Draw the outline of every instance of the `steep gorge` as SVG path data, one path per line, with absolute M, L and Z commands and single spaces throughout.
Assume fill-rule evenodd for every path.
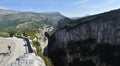
M 120 61 L 120 25 L 120 9 L 116 10 L 115 10 L 108 12 L 104 13 L 95 15 L 82 18 L 74 21 L 61 28 L 55 32 L 55 33 L 50 36 L 46 33 L 46 37 L 48 37 L 48 45 L 46 49 L 45 50 L 44 54 L 51 58 L 52 61 L 55 66 L 118 66 L 120 65 L 119 61 Z M 47 53 L 46 51 L 47 49 Z

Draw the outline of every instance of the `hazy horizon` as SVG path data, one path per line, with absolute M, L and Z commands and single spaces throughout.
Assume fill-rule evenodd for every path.
M 82 17 L 87 15 L 91 15 L 105 12 L 116 9 L 118 9 L 120 5 L 119 6 L 120 1 L 118 0 L 102 0 L 98 1 L 92 0 L 67 0 L 63 1 L 59 0 L 1 0 L 0 5 L 0 9 L 6 9 L 18 11 L 22 11 L 22 12 L 26 11 L 39 12 L 39 13 L 44 12 L 59 12 L 64 15 L 68 17 Z

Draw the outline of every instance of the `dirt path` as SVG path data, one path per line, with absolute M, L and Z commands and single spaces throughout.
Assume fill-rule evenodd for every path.
M 17 57 L 18 58 L 20 55 L 24 55 L 24 53 L 28 52 L 26 51 L 26 47 L 24 46 L 26 42 L 22 39 L 14 37 L 15 38 L 1 38 L 0 36 L 0 51 L 4 52 L 2 51 L 8 51 L 8 50 L 7 46 L 10 45 L 11 47 L 11 51 L 12 51 L 10 55 L 11 56 L 7 56 L 3 57 L 3 55 L 0 59 L 0 66 L 6 66 L 10 63 L 15 61 Z M 1 60 L 1 58 L 2 58 L 2 59 Z

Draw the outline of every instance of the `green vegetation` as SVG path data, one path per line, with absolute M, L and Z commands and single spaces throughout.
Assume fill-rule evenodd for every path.
M 0 32 L 0 37 L 7 36 L 8 36 L 8 33 L 4 32 Z
M 41 47 L 38 41 L 33 41 L 33 45 L 36 49 L 37 51 L 37 55 L 41 57 L 45 62 L 46 65 L 48 66 L 52 66 L 51 60 L 47 57 L 43 55 Z M 32 40 L 37 36 L 35 35 L 36 33 L 35 29 L 34 31 L 25 31 L 22 33 L 26 36 L 30 36 L 31 41 Z
M 62 22 L 64 22 L 64 24 L 68 23 L 68 21 L 65 22 L 61 20 L 61 19 L 67 18 L 66 17 L 57 12 L 46 13 L 42 13 L 28 12 L 18 12 L 20 13 L 9 14 L 5 13 L 5 15 L 0 15 L 0 20 L 1 18 L 0 25 L 0 32 L 9 32 L 6 34 L 0 34 L 0 36 L 8 35 L 8 33 L 11 37 L 16 34 L 19 35 L 23 34 L 23 35 L 28 37 L 29 35 L 31 40 L 32 40 L 36 37 L 37 39 L 36 34 L 36 30 L 39 28 L 43 28 L 43 26 L 47 25 L 51 26 L 55 28 L 56 29 L 51 32 L 49 32 L 50 36 L 57 28 L 57 27 L 59 23 L 62 27 Z M 42 57 L 44 60 L 47 66 L 52 66 L 50 59 L 49 59 L 42 54 L 42 50 L 41 50 L 39 42 L 35 41 L 37 42 L 33 42 L 33 45 L 36 47 L 38 56 Z M 43 41 L 47 40 L 45 39 L 45 37 Z M 60 23 L 60 19 L 61 21 Z M 68 19 L 69 21 L 69 18 Z
M 17 31 L 16 34 L 19 35 L 23 34 L 23 32 L 21 31 Z
M 63 18 L 65 19 L 60 20 L 58 25 L 57 28 L 58 29 L 64 27 L 68 24 L 74 21 L 74 20 L 67 18 Z
M 43 55 L 42 50 L 40 47 L 40 45 L 38 41 L 33 41 L 33 46 L 36 47 L 37 52 L 38 56 L 39 56 L 44 60 L 46 65 L 49 66 L 53 66 L 51 60 L 47 57 Z
M 8 32 L 9 36 L 11 37 L 16 34 L 19 35 L 24 34 L 20 31 L 15 30 L 11 30 L 9 31 Z
M 31 30 L 31 32 L 29 29 L 28 31 L 24 31 L 23 34 L 25 36 L 30 36 L 30 39 L 32 40 L 36 37 L 35 33 L 36 35 L 36 31 L 35 30 Z
M 48 25 L 53 26 L 57 26 L 59 22 L 59 20 L 64 18 L 66 17 L 62 15 L 59 13 L 54 12 L 56 13 L 52 12 L 54 13 L 42 13 L 28 12 L 20 12 L 18 13 L 10 14 L 4 13 L 7 15 L 1 15 L 0 13 L 0 20 L 1 18 L 0 23 L 0 32 L 5 31 L 6 31 L 13 29 L 27 30 L 26 29 L 28 30 L 29 28 L 29 30 L 38 28 L 40 26 Z M 6 11 L 5 9 L 4 11 Z
M 9 31 L 8 32 L 9 36 L 11 37 L 17 33 L 17 31 L 15 30 L 11 30 Z
M 52 31 L 48 31 L 47 33 L 51 36 L 56 30 L 54 28 Z
M 0 33 L 0 36 L 8 35 L 8 34 L 12 37 L 12 36 L 16 34 L 19 35 L 23 34 L 25 36 L 30 36 L 31 41 L 32 40 L 36 37 L 35 33 L 36 35 L 36 31 L 35 30 L 31 30 L 30 32 L 30 30 L 21 32 L 21 31 L 14 30 L 10 30 L 10 32 L 9 30 L 7 35 L 7 32 L 6 34 L 2 33 Z M 45 62 L 46 65 L 48 66 L 52 66 L 51 60 L 47 57 L 43 55 L 41 47 L 38 41 L 33 41 L 33 46 L 36 47 L 37 53 L 37 55 L 41 57 Z M 45 38 L 44 41 L 46 40 Z

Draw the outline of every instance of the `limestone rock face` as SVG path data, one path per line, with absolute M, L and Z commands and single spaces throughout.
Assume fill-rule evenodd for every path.
M 116 11 L 112 11 L 105 13 L 97 15 L 84 18 L 76 20 L 75 22 L 71 22 L 71 23 L 58 30 L 51 36 L 49 37 L 48 35 L 48 48 L 45 49 L 45 51 L 48 50 L 46 54 L 47 55 L 50 57 L 53 62 L 55 66 L 90 66 L 118 66 L 120 65 L 119 61 L 120 57 L 120 48 L 120 18 L 119 14 L 120 10 L 114 10 Z
M 51 27 L 50 27 L 47 25 L 45 26 L 44 27 L 39 29 L 36 35 L 38 38 L 37 42 L 38 41 L 39 42 L 42 49 L 42 53 L 44 49 L 47 45 L 48 43 L 48 41 L 47 37 L 45 37 L 44 33 L 50 31 L 51 31 L 55 28 Z
M 71 23 L 69 26 L 67 26 L 63 29 L 56 32 L 55 35 L 56 41 L 54 42 L 58 45 L 60 46 L 58 47 L 63 47 L 59 45 L 64 44 L 69 44 L 67 43 L 71 41 L 75 41 L 84 40 L 90 38 L 96 39 L 96 42 L 99 43 L 103 42 L 104 43 L 108 43 L 118 45 L 120 44 L 120 21 L 102 21 L 104 22 L 100 21 L 96 22 L 98 21 L 88 21 L 90 22 L 81 23 L 74 26 L 73 27 Z M 57 38 L 58 37 L 60 38 Z
M 9 66 L 46 66 L 43 60 L 39 57 L 32 54 L 26 54 L 22 56 L 20 56 L 20 57 L 15 60 L 17 61 L 10 63 L 12 64 L 6 65 Z

